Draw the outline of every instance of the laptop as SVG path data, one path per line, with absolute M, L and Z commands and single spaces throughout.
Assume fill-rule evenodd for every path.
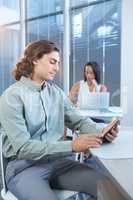
M 81 109 L 85 109 L 100 110 L 108 110 L 109 106 L 110 94 L 109 92 L 88 92 L 88 94 L 82 95 L 84 94 L 80 95 L 79 93 L 78 101 L 78 105 Z

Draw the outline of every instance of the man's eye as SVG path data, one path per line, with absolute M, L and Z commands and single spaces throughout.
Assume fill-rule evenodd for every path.
M 55 64 L 56 62 L 51 60 L 50 62 L 51 64 Z

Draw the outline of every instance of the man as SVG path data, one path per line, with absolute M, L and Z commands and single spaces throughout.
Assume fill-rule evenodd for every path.
M 104 130 L 88 118 L 81 117 L 78 112 L 73 106 L 60 88 L 51 82 L 58 71 L 60 62 L 59 51 L 55 44 L 49 41 L 41 40 L 29 44 L 24 51 L 24 55 L 16 64 L 13 70 L 13 74 L 17 82 L 9 87 L 3 94 L 0 100 L 0 115 L 1 131 L 4 137 L 3 143 L 4 149 L 4 155 L 8 158 L 9 162 L 6 171 L 6 178 L 7 186 L 12 193 L 20 200 L 41 200 L 45 199 L 54 200 L 58 200 L 52 189 L 55 188 L 73 190 L 91 194 L 96 199 L 96 187 L 97 181 L 106 179 L 106 177 L 89 166 L 68 159 L 68 155 L 70 155 L 74 152 L 86 152 L 91 147 L 100 147 L 102 141 L 100 136 Z M 79 138 L 77 138 L 72 141 L 64 141 L 60 140 L 64 130 L 64 120 L 66 126 L 74 130 L 80 130 L 81 134 Z M 111 142 L 117 135 L 117 127 L 108 132 L 106 139 Z

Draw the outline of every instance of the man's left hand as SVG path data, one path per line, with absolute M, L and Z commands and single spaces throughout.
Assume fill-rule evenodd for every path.
M 107 141 L 110 142 L 111 142 L 117 137 L 118 133 L 118 125 L 117 125 L 114 127 L 104 136 Z

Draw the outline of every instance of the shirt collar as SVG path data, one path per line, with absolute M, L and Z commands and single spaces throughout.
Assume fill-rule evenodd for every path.
M 45 82 L 40 85 L 38 84 L 34 81 L 30 79 L 23 76 L 20 78 L 20 82 L 21 82 L 29 88 L 34 91 L 39 91 L 43 90 L 46 85 L 46 82 Z

